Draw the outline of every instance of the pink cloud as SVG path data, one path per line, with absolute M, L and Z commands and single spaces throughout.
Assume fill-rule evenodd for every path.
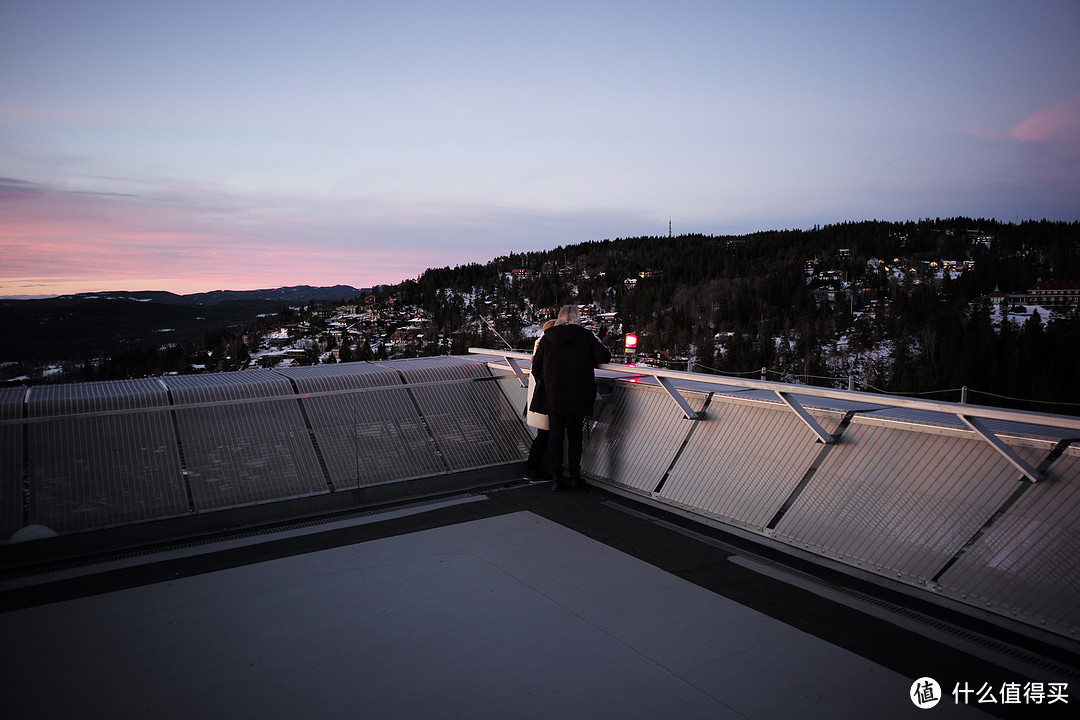
M 969 129 L 961 129 L 961 132 L 983 138 L 989 140 L 1000 140 L 1010 137 L 1009 133 L 1000 131 L 980 129 Z
M 1034 113 L 1011 129 L 1011 134 L 1015 139 L 1026 142 L 1051 142 L 1080 143 L 1080 94 L 1061 103 Z
M 219 289 L 245 289 L 302 284 L 358 284 L 369 279 L 361 266 L 360 253 L 345 251 L 331 243 L 305 242 L 225 220 L 220 213 L 150 201 L 143 198 L 57 192 L 39 187 L 9 187 L 0 198 L 0 296 L 83 291 L 161 289 L 183 293 Z M 366 265 L 378 265 L 379 253 L 366 252 Z
M 174 192 L 118 193 L 60 191 L 43 185 L 0 177 L 0 296 L 151 289 L 187 293 L 221 289 L 250 289 L 304 284 L 317 285 L 347 284 L 362 287 L 416 277 L 426 268 L 488 258 L 494 251 L 479 257 L 464 257 L 461 238 L 434 240 L 428 226 L 404 227 L 385 212 L 374 220 L 362 213 L 340 213 L 337 208 L 283 200 L 272 206 L 263 200 L 178 189 Z
M 492 207 L 438 207 L 428 203 L 343 199 L 233 194 L 192 187 L 147 182 L 119 184 L 126 192 L 60 189 L 45 184 L 0 177 L 0 296 L 147 289 L 187 293 L 221 289 L 251 289 L 303 284 L 316 285 L 348 284 L 359 288 L 417 277 L 427 268 L 485 261 L 527 241 L 539 247 L 564 230 L 565 219 Z M 94 187 L 86 181 L 77 187 Z

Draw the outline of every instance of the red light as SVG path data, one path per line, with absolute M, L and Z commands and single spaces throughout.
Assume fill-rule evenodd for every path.
M 625 349 L 630 350 L 636 349 L 638 340 L 638 336 L 635 334 L 627 334 L 625 337 Z

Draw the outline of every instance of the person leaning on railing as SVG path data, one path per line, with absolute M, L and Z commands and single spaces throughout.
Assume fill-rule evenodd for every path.
M 533 402 L 537 384 L 536 376 L 531 368 L 529 376 L 526 405 L 526 424 L 536 429 L 536 435 L 531 445 L 527 463 L 527 472 L 524 479 L 532 483 L 541 483 L 551 479 L 544 467 L 546 453 L 549 442 L 549 420 L 546 414 L 540 413 L 529 409 Z M 536 352 L 544 333 L 556 324 L 556 320 L 548 320 L 543 325 L 541 331 L 534 344 L 533 350 L 534 362 Z
M 581 464 L 584 418 L 592 413 L 596 392 L 594 366 L 611 361 L 611 354 L 590 331 L 581 326 L 579 308 L 574 305 L 565 305 L 560 309 L 555 325 L 542 335 L 534 354 L 532 372 L 538 383 L 530 409 L 548 415 L 550 433 L 544 465 L 553 478 L 553 491 L 562 490 L 568 482 L 562 478 L 564 438 L 567 446 L 567 467 L 569 484 L 575 486 L 581 483 Z

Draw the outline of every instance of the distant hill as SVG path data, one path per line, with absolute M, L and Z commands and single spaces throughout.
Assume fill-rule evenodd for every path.
M 78 299 L 134 300 L 187 305 L 210 305 L 230 301 L 270 300 L 280 302 L 334 301 L 356 297 L 365 291 L 351 286 L 341 285 L 318 287 L 302 285 L 277 288 L 238 291 L 234 290 L 220 290 L 182 295 L 160 291 L 115 291 L 96 293 L 83 293 L 61 296 L 47 300 Z
M 336 301 L 356 297 L 365 291 L 350 286 L 340 285 L 325 287 L 317 287 L 303 285 L 269 289 L 239 291 L 221 290 L 182 296 L 185 299 L 200 305 L 213 304 L 234 300 L 272 300 L 282 302 L 304 303 L 310 300 L 323 301 Z
M 245 291 L 224 290 L 185 295 L 156 291 L 119 291 L 104 293 L 87 293 L 32 300 L 0 300 L 0 337 L 4 338 L 0 361 L 82 360 L 111 354 L 119 349 L 136 346 L 158 347 L 172 343 L 183 344 L 200 337 L 206 332 L 217 332 L 229 327 L 253 325 L 259 315 L 279 312 L 283 306 L 305 304 L 310 301 L 332 302 L 358 297 L 364 291 L 350 286 L 338 285 L 330 287 L 299 286 Z

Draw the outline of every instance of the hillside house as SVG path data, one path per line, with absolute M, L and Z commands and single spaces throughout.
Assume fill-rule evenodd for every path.
M 1050 307 L 1059 307 L 1069 305 L 1080 305 L 1080 282 L 1074 281 L 1049 281 L 1037 283 L 1029 289 L 1026 296 L 1027 303 Z

